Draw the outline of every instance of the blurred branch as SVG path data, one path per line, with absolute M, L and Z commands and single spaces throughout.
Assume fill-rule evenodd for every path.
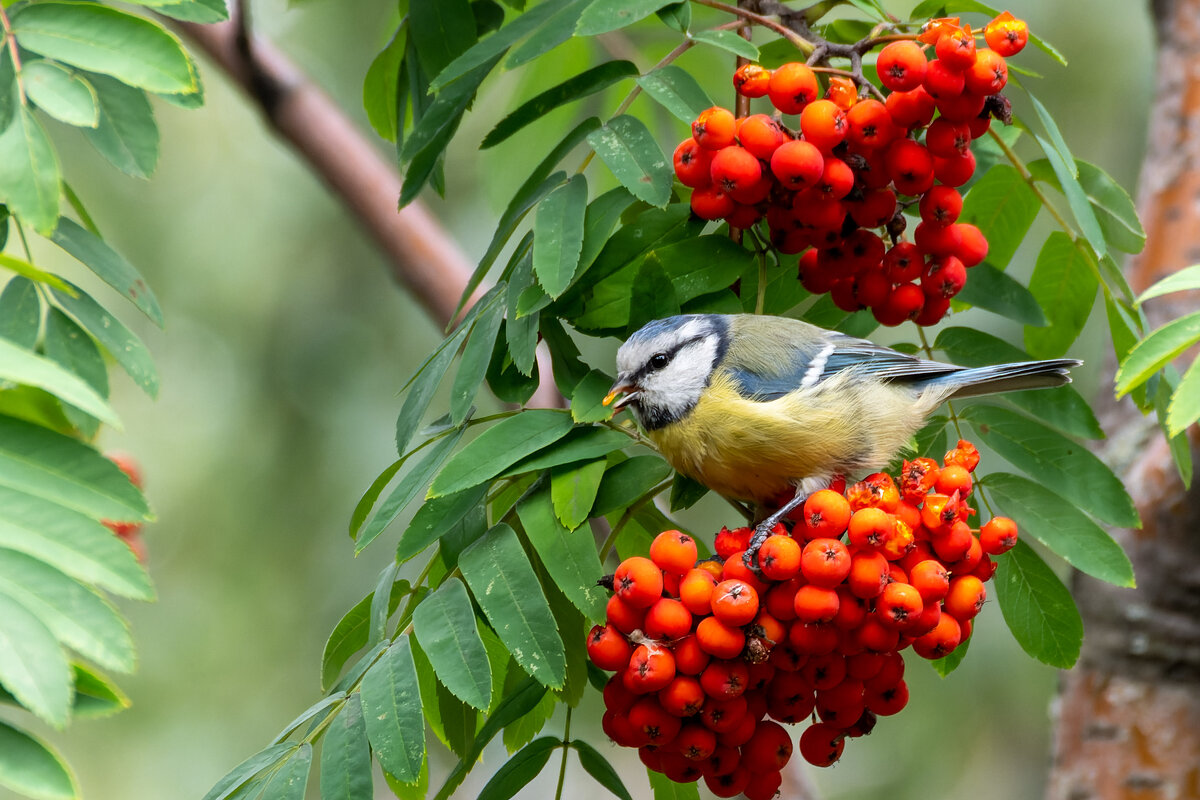
M 330 97 L 269 42 L 253 37 L 236 3 L 231 22 L 209 25 L 181 22 L 171 22 L 181 34 L 209 56 L 257 105 L 269 127 L 284 140 L 345 206 L 386 255 L 394 277 L 440 326 L 448 325 L 474 267 L 437 220 L 418 200 L 397 212 L 402 180 L 394 164 L 385 159 Z M 562 399 L 554 388 L 547 352 L 539 347 L 539 370 L 544 379 L 529 406 L 562 406 Z

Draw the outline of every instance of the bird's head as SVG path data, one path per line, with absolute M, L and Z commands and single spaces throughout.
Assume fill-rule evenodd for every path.
M 654 430 L 681 419 L 695 407 L 728 347 L 729 323 L 725 317 L 710 315 L 687 315 L 652 321 L 631 335 L 619 349 L 616 358 L 618 374 L 612 390 L 604 401 L 618 410 L 628 405 L 644 428 Z

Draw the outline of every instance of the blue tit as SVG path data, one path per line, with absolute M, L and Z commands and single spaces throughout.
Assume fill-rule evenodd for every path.
M 884 468 L 924 424 L 927 417 L 946 400 L 1000 392 L 1058 386 L 1070 382 L 1067 370 L 1081 361 L 1062 359 L 970 368 L 926 360 L 797 320 L 772 316 L 699 314 L 652 321 L 631 335 L 617 352 L 617 379 L 605 403 L 619 409 L 627 406 L 672 467 L 727 498 L 755 503 L 760 516 L 782 496 L 794 498 L 759 526 L 760 534 L 836 475 L 851 477 Z

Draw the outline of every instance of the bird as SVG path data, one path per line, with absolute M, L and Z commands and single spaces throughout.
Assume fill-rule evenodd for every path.
M 746 561 L 751 564 L 755 547 L 786 514 L 837 476 L 849 477 L 883 469 L 906 445 L 934 411 L 946 400 L 1019 390 L 1055 387 L 1071 382 L 1068 370 L 1083 363 L 1074 359 L 1031 361 L 970 368 L 925 359 L 791 318 L 766 315 L 687 314 L 651 321 L 630 335 L 616 353 L 617 378 L 603 402 L 617 411 L 627 407 L 672 468 L 728 499 L 753 503 L 758 523 Z

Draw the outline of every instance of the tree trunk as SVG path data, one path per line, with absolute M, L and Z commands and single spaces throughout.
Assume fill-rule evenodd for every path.
M 1131 557 L 1138 583 L 1136 590 L 1122 589 L 1076 574 L 1073 588 L 1087 632 L 1079 665 L 1062 676 L 1054 758 L 1046 794 L 1052 800 L 1150 800 L 1200 797 L 1200 488 L 1182 486 L 1161 431 L 1147 424 L 1127 400 L 1106 417 L 1108 431 L 1137 432 L 1124 437 L 1126 450 L 1136 454 L 1124 468 L 1124 479 L 1143 519 L 1143 529 L 1113 532 Z M 1136 291 L 1200 259 L 1200 0 L 1154 0 L 1159 47 L 1156 94 L 1139 194 L 1139 209 L 1147 234 L 1147 247 L 1126 269 Z M 1195 293 L 1182 293 L 1150 301 L 1146 309 L 1152 328 L 1197 308 Z M 1200 437 L 1194 427 L 1189 433 L 1194 458 L 1200 457 Z

